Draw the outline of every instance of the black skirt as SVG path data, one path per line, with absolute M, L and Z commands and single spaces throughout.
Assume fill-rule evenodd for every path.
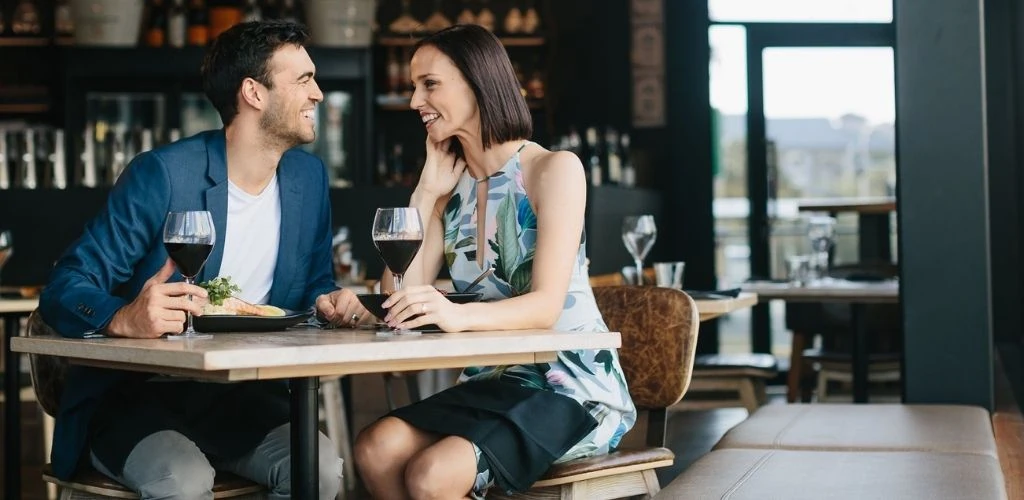
M 128 456 L 139 441 L 154 433 L 165 430 L 177 431 L 194 442 L 202 452 L 212 458 L 227 460 L 239 458 L 253 449 L 275 428 L 289 422 L 290 412 L 288 389 L 282 381 L 256 381 L 225 384 L 190 381 L 161 381 L 136 379 L 111 390 L 106 394 L 90 422 L 89 448 L 107 469 L 120 476 Z
M 513 382 L 493 380 L 464 382 L 414 404 L 395 410 L 388 415 L 399 418 L 422 430 L 443 435 L 455 435 L 465 438 L 479 447 L 488 460 L 496 486 L 511 492 L 526 491 L 550 468 L 551 464 L 590 433 L 599 423 L 575 400 L 550 391 L 520 386 Z

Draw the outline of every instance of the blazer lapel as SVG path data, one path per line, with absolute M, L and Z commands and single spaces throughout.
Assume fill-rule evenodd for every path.
M 297 166 L 291 164 L 291 168 L 280 163 L 277 170 L 281 206 L 281 221 L 279 247 L 273 285 L 271 290 L 270 303 L 277 304 L 285 301 L 296 271 L 299 241 L 299 229 L 301 225 L 302 207 L 302 186 L 299 180 Z
M 205 191 L 205 202 L 206 210 L 210 211 L 213 218 L 216 232 L 216 242 L 206 264 L 200 273 L 197 283 L 203 282 L 218 276 L 223 256 L 226 233 L 226 225 L 228 194 L 228 183 L 226 159 L 226 149 L 224 131 L 220 130 L 211 134 L 207 141 L 207 176 L 212 186 Z

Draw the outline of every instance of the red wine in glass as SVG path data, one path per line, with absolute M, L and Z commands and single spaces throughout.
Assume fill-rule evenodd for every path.
M 400 275 L 405 273 L 418 251 L 422 243 L 422 238 L 418 239 L 390 239 L 382 235 L 380 239 L 375 239 L 375 244 L 382 259 L 388 268 L 392 273 Z
M 381 208 L 376 211 L 373 225 L 372 238 L 382 259 L 392 274 L 394 285 L 394 291 L 401 291 L 404 274 L 412 262 L 420 247 L 424 236 L 422 221 L 418 209 L 410 207 L 400 207 L 398 208 Z M 397 333 L 418 333 L 405 330 L 396 330 Z
M 168 254 L 188 284 L 193 284 L 195 278 L 201 270 L 211 252 L 216 239 L 216 233 L 211 213 L 206 211 L 169 212 L 165 224 L 163 241 Z M 168 335 L 168 339 L 187 339 L 212 338 L 210 334 L 198 334 L 194 328 L 191 312 L 186 311 L 187 327 L 181 335 Z M 189 295 L 189 301 L 193 297 Z
M 200 272 L 213 248 L 213 244 L 193 243 L 185 243 L 165 242 L 165 247 L 170 257 L 177 267 L 182 276 L 193 280 Z

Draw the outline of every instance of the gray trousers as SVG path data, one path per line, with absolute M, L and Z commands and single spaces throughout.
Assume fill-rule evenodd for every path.
M 118 477 L 111 472 L 90 452 L 91 463 L 97 470 L 140 494 L 142 500 L 199 500 L 212 499 L 215 469 L 227 471 L 269 487 L 268 498 L 274 500 L 289 499 L 291 495 L 290 424 L 285 424 L 274 429 L 249 453 L 235 460 L 210 462 L 205 454 L 190 440 L 178 432 L 166 430 L 154 433 L 141 440 L 131 451 L 125 463 L 122 476 Z M 329 500 L 336 496 L 340 488 L 342 472 L 342 460 L 337 455 L 335 446 L 323 433 L 319 433 L 319 500 Z

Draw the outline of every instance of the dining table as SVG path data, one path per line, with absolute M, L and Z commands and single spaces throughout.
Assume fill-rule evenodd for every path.
M 753 281 L 745 283 L 742 287 L 743 291 L 757 294 L 762 300 L 781 300 L 789 302 L 816 303 L 832 302 L 837 303 L 849 303 L 851 307 L 851 330 L 853 349 L 851 358 L 853 387 L 853 399 L 855 403 L 868 403 L 868 334 L 863 316 L 867 304 L 899 303 L 899 281 L 894 279 L 875 281 L 859 281 L 829 278 L 801 284 L 786 282 L 764 281 Z M 793 368 L 800 358 L 802 346 L 792 349 L 790 374 L 796 373 Z
M 290 385 L 293 498 L 312 499 L 317 497 L 318 485 L 318 386 L 320 376 L 344 375 L 547 362 L 555 361 L 557 351 L 618 348 L 622 345 L 619 332 L 562 332 L 550 330 L 508 330 L 410 335 L 364 329 L 329 329 L 294 327 L 284 330 L 256 332 L 216 333 L 209 339 L 185 340 L 108 338 L 74 339 L 53 335 L 10 338 L 11 350 L 22 353 L 63 357 L 74 364 L 175 376 L 218 382 L 277 379 L 287 380 Z
M 11 340 L 19 335 L 21 319 L 27 316 L 38 307 L 38 298 L 2 297 L 0 301 L 0 316 L 3 322 L 4 340 L 3 346 L 4 380 L 4 499 L 20 499 L 21 479 L 20 467 L 21 461 L 21 427 L 20 422 L 21 414 L 20 393 L 21 373 L 20 358 L 10 347 Z

